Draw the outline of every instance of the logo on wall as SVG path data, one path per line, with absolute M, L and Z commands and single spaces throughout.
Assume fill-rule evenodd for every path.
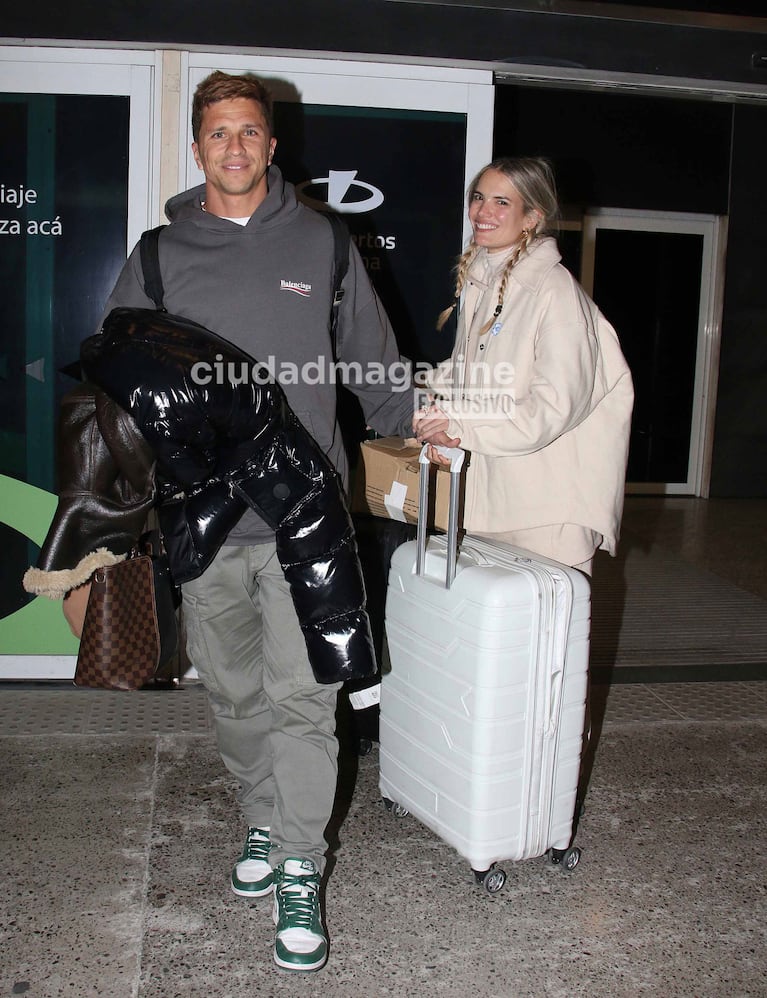
M 296 190 L 301 200 L 310 207 L 320 210 L 330 209 L 347 213 L 365 213 L 374 210 L 384 202 L 384 193 L 372 185 L 357 179 L 357 171 L 336 171 L 330 170 L 327 177 L 311 179 L 297 185 Z M 313 198 L 305 193 L 306 188 L 324 187 L 328 190 L 326 199 Z M 346 199 L 353 187 L 367 193 L 367 197 Z

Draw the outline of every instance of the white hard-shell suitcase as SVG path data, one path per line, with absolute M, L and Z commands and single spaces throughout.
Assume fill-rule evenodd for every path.
M 451 503 L 448 535 L 426 538 L 425 517 L 420 515 L 418 540 L 405 543 L 392 556 L 384 620 L 392 669 L 382 676 L 380 715 L 380 790 L 388 808 L 400 816 L 410 812 L 469 861 L 477 879 L 491 894 L 503 886 L 507 874 L 495 864 L 546 855 L 568 871 L 577 864 L 581 851 L 571 844 L 584 734 L 590 627 L 590 585 L 583 573 L 519 549 L 466 535 L 457 551 L 457 487 L 463 451 L 444 449 L 451 458 Z M 428 461 L 425 448 L 421 455 L 420 507 L 426 509 L 428 493 Z

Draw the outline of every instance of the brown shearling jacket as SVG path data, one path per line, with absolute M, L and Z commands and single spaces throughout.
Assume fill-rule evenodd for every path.
M 66 395 L 62 401 L 59 428 L 59 502 L 37 564 L 25 573 L 23 584 L 27 591 L 54 599 L 61 599 L 72 589 L 87 582 L 96 569 L 121 561 L 133 546 L 144 528 L 149 511 L 154 502 L 154 455 L 131 416 L 92 384 L 84 383 Z

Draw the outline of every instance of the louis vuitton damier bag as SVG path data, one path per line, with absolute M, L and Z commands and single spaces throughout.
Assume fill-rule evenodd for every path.
M 177 602 L 166 555 L 160 549 L 156 531 L 142 536 L 138 546 L 124 561 L 97 570 L 92 579 L 74 679 L 75 685 L 120 690 L 136 690 L 149 683 L 158 671 L 177 652 L 178 638 L 176 612 Z

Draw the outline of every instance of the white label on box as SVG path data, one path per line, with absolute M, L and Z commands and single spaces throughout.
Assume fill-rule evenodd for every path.
M 390 518 L 405 522 L 407 521 L 403 511 L 404 505 L 407 495 L 407 486 L 396 481 L 392 483 L 390 492 L 384 495 L 384 503 Z
M 374 686 L 358 691 L 349 693 L 349 701 L 354 710 L 362 710 L 380 703 L 381 689 L 381 684 L 379 683 Z

